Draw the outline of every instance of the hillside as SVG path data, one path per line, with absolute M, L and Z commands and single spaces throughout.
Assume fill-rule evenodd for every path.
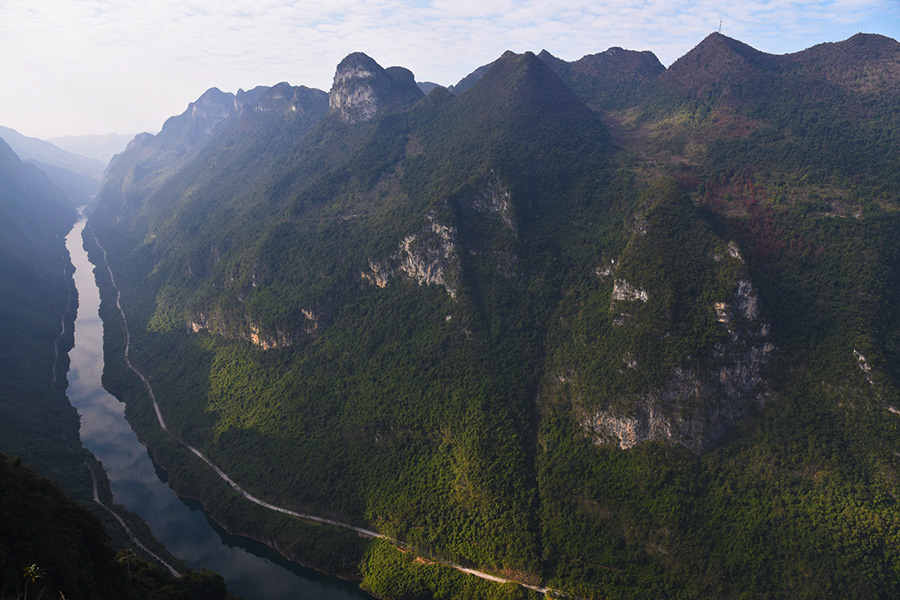
M 63 194 L 71 206 L 76 207 L 85 205 L 90 202 L 99 189 L 104 170 L 105 163 L 93 158 L 78 155 L 65 151 L 46 141 L 25 136 L 12 129 L 0 126 L 0 136 L 15 152 L 22 160 L 38 167 Z
M 75 213 L 62 194 L 41 171 L 32 165 L 22 162 L 9 146 L 0 141 L 0 286 L 0 398 L 0 428 L 3 451 L 16 454 L 59 482 L 72 479 L 71 464 L 80 465 L 84 460 L 73 455 L 69 461 L 63 456 L 81 451 L 77 437 L 79 418 L 65 396 L 65 374 L 68 364 L 64 351 L 73 344 L 72 325 L 77 300 L 71 290 L 66 271 L 68 262 L 63 238 L 75 219 Z M 88 500 L 89 486 L 85 471 L 85 495 Z M 64 432 L 74 436 L 76 441 L 67 440 Z M 66 335 L 60 335 L 64 323 Z
M 220 523 L 268 541 L 298 561 L 357 578 L 383 598 L 466 597 L 427 558 L 467 565 L 581 597 L 893 597 L 900 586 L 897 449 L 898 429 L 898 237 L 894 87 L 899 44 L 878 36 L 863 36 L 790 55 L 774 56 L 714 33 L 666 70 L 652 54 L 615 48 L 568 64 L 547 53 L 504 54 L 451 93 L 437 86 L 424 97 L 411 73 L 353 53 L 338 65 L 330 94 L 281 84 L 245 100 L 212 90 L 155 136 L 138 137 L 112 164 L 91 224 L 111 266 L 129 321 L 130 360 L 149 377 L 171 435 L 163 433 L 144 387 L 122 363 L 124 339 L 111 281 L 104 285 L 108 389 L 128 402 L 127 415 L 182 493 L 197 496 Z M 350 532 L 302 523 L 245 501 L 185 447 L 197 447 L 248 493 L 280 507 L 370 528 L 401 542 L 406 555 L 383 543 L 361 543 Z M 532 592 L 507 584 L 479 594 L 514 597 Z
M 95 502 L 95 493 L 122 518 L 146 546 L 176 565 L 179 561 L 168 555 L 140 518 L 115 504 L 102 464 L 80 443 L 80 418 L 67 396 L 68 353 L 74 342 L 73 329 L 78 300 L 64 238 L 72 226 L 76 216 L 64 193 L 53 185 L 42 171 L 21 159 L 0 140 L 0 314 L 0 450 L 29 465 L 42 476 L 51 479 L 69 498 L 93 509 L 107 527 L 116 548 L 134 548 L 134 544 L 117 519 Z M 32 500 L 21 498 L 12 486 L 3 502 L 16 526 L 53 528 L 52 520 L 42 523 L 32 522 L 26 508 Z M 13 584 L 21 584 L 21 564 L 15 578 L 0 576 L 3 595 L 15 591 Z M 3 541 L 12 540 L 6 536 L 27 534 L 9 528 L 11 521 L 4 519 Z M 10 560 L 21 560 L 12 546 L 5 545 Z M 106 532 L 96 534 L 105 538 Z
M 160 567 L 146 563 L 129 550 L 114 554 L 102 524 L 90 511 L 66 497 L 59 488 L 47 479 L 37 475 L 16 458 L 0 453 L 0 517 L 3 523 L 3 543 L 0 547 L 0 591 L 5 597 L 27 598 L 30 592 L 32 597 L 110 599 L 151 598 L 160 600 L 186 597 L 209 600 L 234 598 L 226 590 L 221 577 L 211 572 L 189 572 L 176 580 Z

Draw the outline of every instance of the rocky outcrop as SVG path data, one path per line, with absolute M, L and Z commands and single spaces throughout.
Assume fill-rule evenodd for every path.
M 221 311 L 197 311 L 187 324 L 189 330 L 195 333 L 204 331 L 227 338 L 246 340 L 264 350 L 287 347 L 295 343 L 304 335 L 316 335 L 319 331 L 320 319 L 311 309 L 302 309 L 303 320 L 290 330 L 283 328 L 264 328 L 259 323 L 247 318 L 230 318 Z
M 645 303 L 649 301 L 649 295 L 647 291 L 633 285 L 623 279 L 615 280 L 611 299 L 611 303 L 623 301 L 639 301 Z
M 475 212 L 498 215 L 506 226 L 513 234 L 517 233 L 518 229 L 510 191 L 500 180 L 497 176 L 493 175 L 476 188 L 470 203 Z
M 668 382 L 654 390 L 617 399 L 602 410 L 580 409 L 580 419 L 583 428 L 597 444 L 614 444 L 625 450 L 647 440 L 657 440 L 685 446 L 696 452 L 706 450 L 738 419 L 754 405 L 762 403 L 768 393 L 762 374 L 775 347 L 769 340 L 770 326 L 760 320 L 757 293 L 748 278 L 736 281 L 733 297 L 728 301 L 713 303 L 718 322 L 728 335 L 726 340 L 715 344 L 709 355 L 693 366 L 675 368 Z M 615 281 L 619 301 L 648 301 L 646 294 L 623 281 Z M 628 368 L 639 368 L 636 359 L 630 355 L 622 358 Z
M 511 192 L 509 188 L 492 170 L 489 175 L 474 187 L 472 191 L 458 198 L 456 206 L 472 230 L 467 237 L 469 241 L 468 253 L 490 257 L 487 263 L 493 263 L 498 274 L 505 277 L 515 277 L 518 273 L 518 257 L 516 251 L 518 239 L 518 222 Z
M 459 275 L 459 263 L 456 247 L 456 228 L 439 221 L 434 215 L 430 214 L 426 218 L 427 224 L 418 232 L 404 237 L 399 244 L 398 250 L 385 260 L 369 260 L 368 268 L 360 273 L 362 278 L 379 287 L 386 287 L 390 278 L 402 275 L 415 281 L 420 285 L 441 285 L 452 298 L 456 298 Z
M 328 97 L 326 93 L 320 90 L 300 86 L 294 87 L 284 81 L 268 89 L 253 102 L 244 106 L 243 110 L 258 112 L 307 113 L 322 116 L 328 112 Z
M 354 53 L 347 56 L 337 67 L 329 97 L 330 112 L 343 122 L 350 124 L 367 121 L 382 113 L 406 108 L 424 95 L 416 83 L 413 75 L 409 70 L 399 67 L 384 69 L 375 61 L 363 53 Z

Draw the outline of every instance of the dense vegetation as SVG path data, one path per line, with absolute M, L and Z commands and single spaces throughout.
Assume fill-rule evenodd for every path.
M 110 281 L 103 281 L 108 388 L 128 402 L 128 415 L 180 490 L 201 498 L 212 514 L 230 527 L 271 541 L 297 560 L 362 580 L 374 594 L 394 598 L 529 597 L 526 589 L 478 582 L 431 562 L 451 560 L 584 597 L 893 598 L 900 587 L 898 324 L 900 221 L 897 216 L 897 42 L 869 35 L 776 58 L 715 33 L 665 72 L 648 56 L 618 50 L 570 64 L 548 56 L 504 54 L 458 97 L 439 87 L 414 104 L 391 104 L 376 118 L 351 125 L 315 109 L 244 112 L 220 123 L 186 158 L 156 163 L 150 146 L 112 168 L 91 225 L 106 250 L 129 318 L 132 362 L 148 375 L 175 440 L 160 431 L 144 387 L 122 362 L 124 337 Z M 250 493 L 283 506 L 372 527 L 404 543 L 405 554 L 383 542 L 365 542 L 348 532 L 300 522 L 246 503 L 177 441 L 197 446 Z
M 73 330 L 77 300 L 64 240 L 77 216 L 67 197 L 38 168 L 23 162 L 0 139 L 0 452 L 0 596 L 6 598 L 64 594 L 71 598 L 126 598 L 225 597 L 224 585 L 218 575 L 190 573 L 178 580 L 135 556 L 134 545 L 117 520 L 93 501 L 95 480 L 90 471 L 97 475 L 97 492 L 106 506 L 113 506 L 112 495 L 103 467 L 79 441 L 79 417 L 66 395 L 69 348 L 74 344 Z M 177 565 L 181 563 L 169 555 L 138 516 L 116 505 L 117 513 L 151 550 Z M 110 542 L 126 552 L 116 564 Z
M 104 599 L 178 599 L 223 600 L 233 597 L 228 593 L 220 576 L 208 571 L 200 573 L 191 571 L 176 580 L 157 565 L 146 563 L 129 550 L 114 553 L 102 524 L 90 511 L 66 497 L 59 488 L 47 479 L 37 475 L 16 458 L 0 453 L 0 520 L 3 524 L 3 542 L 0 546 L 0 594 L 6 598 L 25 598 L 30 597 Z
M 0 365 L 0 427 L 3 450 L 19 455 L 59 481 L 71 476 L 71 465 L 81 465 L 83 458 L 72 455 L 81 444 L 77 442 L 78 418 L 65 396 L 66 349 L 72 345 L 72 323 L 76 303 L 64 268 L 68 262 L 62 238 L 74 222 L 75 211 L 37 168 L 21 162 L 8 146 L 0 141 L 0 273 Z M 62 431 L 74 432 L 76 442 L 66 444 Z M 65 314 L 67 334 L 57 342 L 62 326 L 61 317 Z M 57 364 L 57 350 L 62 356 Z

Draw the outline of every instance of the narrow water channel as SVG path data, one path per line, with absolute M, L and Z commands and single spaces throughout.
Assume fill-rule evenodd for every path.
M 184 502 L 163 482 L 148 453 L 124 418 L 124 406 L 101 386 L 103 362 L 102 323 L 99 317 L 99 292 L 93 276 L 93 268 L 83 248 L 82 233 L 86 221 L 82 218 L 67 235 L 66 244 L 76 271 L 74 275 L 79 302 L 75 328 L 75 346 L 70 352 L 70 361 L 68 397 L 81 416 L 81 438 L 84 444 L 102 462 L 109 477 L 115 501 L 141 516 L 168 550 L 196 570 L 207 568 L 222 574 L 231 592 L 248 600 L 372 600 L 353 584 L 328 577 L 291 564 L 272 551 L 249 540 L 228 535 L 216 528 L 196 505 Z

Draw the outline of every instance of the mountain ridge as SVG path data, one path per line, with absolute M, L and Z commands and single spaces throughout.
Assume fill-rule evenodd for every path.
M 457 94 L 437 87 L 424 97 L 409 70 L 382 67 L 363 53 L 350 54 L 337 68 L 331 96 L 313 90 L 307 116 L 287 108 L 288 84 L 278 84 L 278 111 L 241 111 L 223 118 L 192 151 L 171 162 L 161 153 L 155 178 L 128 181 L 129 151 L 112 167 L 92 223 L 108 255 L 129 314 L 133 359 L 150 378 L 170 427 L 261 499 L 300 511 L 336 516 L 403 541 L 410 554 L 467 564 L 581 596 L 731 597 L 735 594 L 890 597 L 898 587 L 896 492 L 898 437 L 897 309 L 898 191 L 891 169 L 896 143 L 889 87 L 894 43 L 874 37 L 776 57 L 714 32 L 665 71 L 651 54 L 614 49 L 569 63 L 543 53 L 504 53 Z M 228 494 L 203 494 L 213 483 L 157 437 L 153 412 L 113 357 L 108 382 L 183 493 L 202 495 L 213 516 L 287 544 L 264 516 Z M 380 544 L 371 544 L 359 569 L 364 585 L 387 597 L 429 597 L 442 588 L 435 571 Z

